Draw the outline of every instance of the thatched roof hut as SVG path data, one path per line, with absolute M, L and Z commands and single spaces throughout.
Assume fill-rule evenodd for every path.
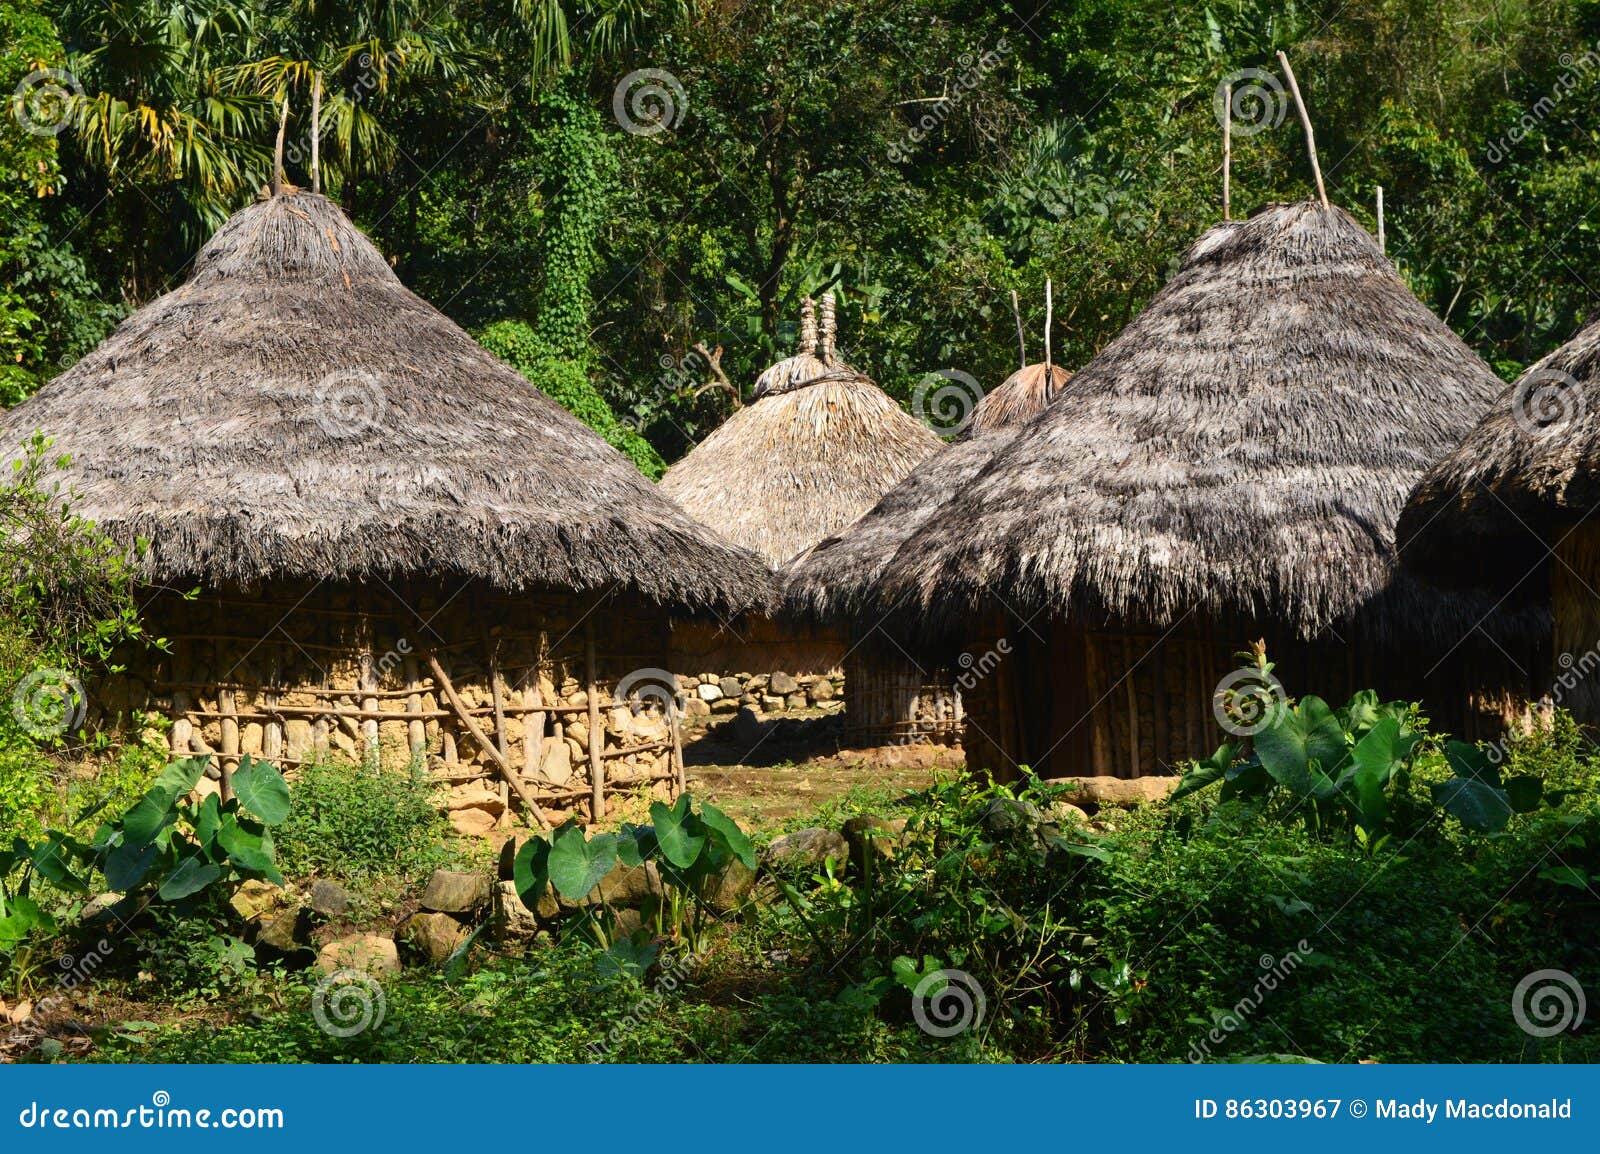
M 79 510 L 120 542 L 150 541 L 142 570 L 152 581 L 251 582 L 281 576 L 328 578 L 475 577 L 500 588 L 629 589 L 672 609 L 737 610 L 759 594 L 761 573 L 748 555 L 703 530 L 588 428 L 487 352 L 449 319 L 403 286 L 382 256 L 331 201 L 304 191 L 256 202 L 233 216 L 200 251 L 188 282 L 129 316 L 97 349 L 0 419 L 0 431 L 11 444 L 42 428 L 72 460 L 68 478 L 81 494 Z
M 756 382 L 754 402 L 739 410 L 667 472 L 659 484 L 662 491 L 700 521 L 735 544 L 754 551 L 777 570 L 817 542 L 854 522 L 941 444 L 938 437 L 913 418 L 863 374 L 849 366 L 836 353 L 830 323 L 831 301 L 824 299 L 822 331 L 816 344 L 808 347 L 804 329 L 799 353 L 769 368 Z
M 879 605 L 899 606 L 953 635 L 985 615 L 996 622 L 989 637 L 1014 632 L 1012 670 L 1042 669 L 1038 686 L 990 677 L 986 692 L 1010 697 L 985 703 L 998 748 L 976 752 L 977 763 L 1059 761 L 1126 776 L 1152 771 L 1209 747 L 1211 693 L 1244 641 L 1263 634 L 1294 691 L 1338 693 L 1338 683 L 1390 676 L 1397 665 L 1353 656 L 1358 645 L 1414 630 L 1446 646 L 1473 626 L 1479 605 L 1428 597 L 1392 581 L 1394 525 L 1411 486 L 1483 413 L 1501 387 L 1487 367 L 1412 295 L 1365 229 L 1340 209 L 1306 203 L 1267 207 L 1248 221 L 1210 232 L 1186 254 L 1173 278 L 1135 319 L 1075 376 L 1062 395 L 904 544 L 879 583 Z
M 1593 320 L 1562 346 L 1527 369 L 1501 396 L 1455 449 L 1422 476 L 1399 521 L 1397 536 L 1404 566 L 1452 596 L 1459 590 L 1482 592 L 1502 606 L 1552 607 L 1558 666 L 1551 695 L 1590 725 L 1600 724 L 1600 687 L 1588 676 L 1600 658 L 1600 600 L 1593 591 L 1600 580 L 1600 531 L 1593 518 L 1600 505 L 1600 320 Z M 1575 681 L 1570 671 L 1576 665 L 1582 668 Z
M 568 790 L 586 756 L 598 807 L 603 765 L 654 782 L 642 756 L 606 748 L 599 686 L 665 651 L 668 613 L 732 613 L 766 600 L 767 575 L 758 558 L 719 539 L 672 504 L 600 438 L 401 284 L 382 256 L 329 199 L 302 191 L 275 195 L 237 212 L 200 251 L 187 283 L 137 311 L 78 364 L 0 418 L 0 432 L 14 446 L 39 429 L 71 460 L 64 479 L 80 495 L 75 509 L 129 549 L 144 540 L 138 571 L 154 588 L 201 589 L 199 600 L 156 595 L 154 631 L 172 638 L 171 654 L 154 654 L 93 696 L 109 712 L 153 707 L 171 715 L 174 752 L 217 752 L 223 771 L 242 752 L 295 764 L 326 744 L 371 749 L 392 735 L 402 754 L 522 770 L 515 789 Z M 584 741 L 570 740 L 586 714 Z M 457 763 L 451 780 L 471 778 Z
M 1072 375 L 1061 367 L 1039 363 L 1025 366 L 980 400 L 956 438 L 924 462 L 846 531 L 823 541 L 792 563 L 785 584 L 785 606 L 795 618 L 849 627 L 851 641 L 845 657 L 845 721 L 847 737 L 856 744 L 873 745 L 900 740 L 957 740 L 962 709 L 955 674 L 939 659 L 893 628 L 893 614 L 872 611 L 878 580 L 903 543 L 968 484 L 998 450 L 1060 392 Z

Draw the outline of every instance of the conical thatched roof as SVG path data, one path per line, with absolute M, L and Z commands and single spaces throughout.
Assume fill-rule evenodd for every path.
M 937 436 L 909 415 L 868 378 L 836 357 L 825 322 L 822 341 L 814 351 L 806 348 L 763 373 L 757 385 L 758 400 L 738 411 L 666 473 L 660 483 L 661 490 L 699 520 L 734 543 L 754 551 L 776 569 L 857 519 L 942 444 Z
M 1406 565 L 1453 583 L 1482 584 L 1505 590 L 1526 579 L 1530 593 L 1539 590 L 1548 552 L 1569 526 L 1600 510 L 1600 319 L 1587 324 L 1570 341 L 1529 368 L 1501 396 L 1455 450 L 1425 473 L 1399 521 L 1398 536 Z
M 377 250 L 329 199 L 302 191 L 254 203 L 231 218 L 199 253 L 188 282 L 127 318 L 96 350 L 3 417 L 1 432 L 11 445 L 41 429 L 72 459 L 67 480 L 82 494 L 78 510 L 123 544 L 149 539 L 143 574 L 153 581 L 248 582 L 263 578 L 476 577 L 506 588 L 631 589 L 671 608 L 737 608 L 763 596 L 764 573 L 756 558 L 717 539 L 673 505 L 600 438 L 401 284 Z
M 1311 203 L 1270 207 L 1246 222 L 1207 234 L 1143 312 L 1075 376 L 1060 398 L 1018 434 L 983 471 L 904 545 L 879 585 L 884 604 L 905 600 L 934 621 L 955 624 L 976 609 L 1003 605 L 1025 616 L 1043 610 L 1165 626 L 1190 611 L 1270 617 L 1308 637 L 1362 609 L 1390 580 L 1395 520 L 1412 485 L 1481 415 L 1501 387 L 1485 365 L 1411 294 L 1371 237 L 1346 213 Z
M 1024 423 L 1041 411 L 1060 391 L 1072 375 L 1067 370 L 1040 362 L 1020 369 L 979 402 L 966 426 L 947 446 L 922 463 L 871 510 L 842 533 L 826 539 L 792 564 L 784 598 L 789 611 L 823 620 L 870 612 L 879 577 L 901 546 L 965 486 Z

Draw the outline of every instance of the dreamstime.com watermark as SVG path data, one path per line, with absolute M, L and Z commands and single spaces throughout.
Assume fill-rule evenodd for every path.
M 1486 146 L 1485 157 L 1490 164 L 1498 165 L 1508 157 L 1513 147 L 1524 139 L 1549 117 L 1600 68 L 1600 52 L 1591 47 L 1578 56 L 1564 52 L 1557 58 L 1562 71 L 1550 89 L 1501 136 Z
M 315 387 L 312 400 L 312 419 L 322 431 L 335 440 L 350 439 L 382 430 L 389 410 L 389 404 L 383 382 L 374 374 L 361 369 L 335 370 L 324 376 Z
M 1249 991 L 1230 1008 L 1214 1011 L 1213 1025 L 1206 1035 L 1190 1047 L 1187 1057 L 1190 1063 L 1201 1063 L 1211 1058 L 1213 1047 L 1222 1045 L 1230 1035 L 1242 1029 L 1251 1016 L 1260 1008 L 1267 996 L 1278 988 L 1281 982 L 1302 965 L 1311 948 L 1307 939 L 1300 939 L 1288 953 L 1278 958 L 1266 953 L 1257 960 L 1261 973 Z
M 1519 1028 L 1532 1037 L 1546 1038 L 1577 1029 L 1585 1020 L 1587 1008 L 1585 991 L 1577 979 L 1569 972 L 1553 969 L 1543 969 L 1526 974 L 1514 988 L 1511 999 L 1512 1015 Z
M 684 86 L 671 72 L 657 68 L 646 68 L 633 71 L 623 77 L 613 90 L 612 105 L 613 115 L 620 127 L 632 135 L 655 137 L 675 130 L 681 126 L 688 112 L 688 98 Z
M 943 437 L 954 437 L 968 427 L 984 397 L 984 390 L 974 376 L 956 369 L 945 369 L 926 374 L 913 390 L 911 411 L 917 419 Z
M 665 669 L 646 667 L 631 671 L 617 682 L 612 695 L 614 702 L 627 704 L 636 715 L 646 708 L 655 707 L 670 715 L 680 715 L 685 711 L 686 700 L 675 675 Z
M 1232 735 L 1242 737 L 1252 736 L 1273 725 L 1282 715 L 1288 704 L 1287 694 L 1279 680 L 1270 672 L 1254 666 L 1246 666 L 1224 675 L 1213 695 L 1213 714 L 1220 727 Z
M 648 1019 L 659 1014 L 668 997 L 686 983 L 709 952 L 709 948 L 698 952 L 662 955 L 659 974 L 649 988 L 608 1031 L 605 1037 L 591 1042 L 588 1047 L 591 1062 L 602 1062 Z
M 943 95 L 924 102 L 927 106 L 915 123 L 910 126 L 902 139 L 891 144 L 887 151 L 887 158 L 894 163 L 906 163 L 912 156 L 917 146 L 944 125 L 965 100 L 1013 51 L 1008 39 L 1002 36 L 996 41 L 995 46 L 976 55 L 964 53 L 956 59 L 961 70 L 947 87 Z
M 1219 126 L 1229 125 L 1234 136 L 1250 136 L 1279 127 L 1285 120 L 1288 102 L 1284 86 L 1275 74 L 1265 69 L 1249 67 L 1230 72 L 1216 87 L 1213 94 L 1213 111 Z
M 197 1129 L 285 1129 L 285 1117 L 282 1108 L 254 1106 L 192 1109 L 171 1106 L 171 1096 L 166 1090 L 157 1090 L 151 1096 L 150 1103 L 124 1108 L 55 1106 L 32 1101 L 18 1113 L 18 1124 L 25 1129 L 153 1129 L 174 1130 Z
M 943 1039 L 951 1038 L 981 1025 L 986 1016 L 987 1000 L 981 985 L 971 974 L 959 969 L 941 969 L 928 973 L 919 980 L 912 993 L 912 1015 L 919 1029 L 930 1036 Z
M 1518 429 L 1529 436 L 1546 437 L 1583 418 L 1587 409 L 1583 389 L 1571 374 L 1552 368 L 1534 368 L 1517 380 L 1510 394 L 1512 418 Z
M 48 741 L 82 725 L 86 714 L 88 697 L 81 682 L 64 669 L 47 667 L 33 671 L 22 679 L 14 689 L 12 699 L 12 716 L 19 727 L 35 740 Z
M 313 1017 L 320 1029 L 331 1037 L 350 1038 L 381 1026 L 387 1014 L 387 1000 L 382 986 L 374 976 L 360 969 L 343 968 L 324 976 L 315 987 L 312 1000 Z
M 73 122 L 76 105 L 84 98 L 84 87 L 75 74 L 63 68 L 37 69 L 23 77 L 14 90 L 12 98 L 12 114 L 18 125 L 25 133 L 37 136 L 58 136 Z

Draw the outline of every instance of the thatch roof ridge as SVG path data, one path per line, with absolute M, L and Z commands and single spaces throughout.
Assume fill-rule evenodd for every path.
M 815 352 L 804 349 L 763 373 L 764 394 L 729 418 L 667 471 L 659 483 L 662 491 L 700 521 L 730 541 L 759 555 L 775 570 L 853 522 L 942 444 L 937 436 L 908 413 L 866 376 L 833 355 L 826 325 L 822 347 Z
M 133 313 L 91 353 L 0 419 L 0 433 L 14 447 L 38 429 L 72 458 L 65 480 L 80 494 L 78 510 L 127 547 L 145 537 L 142 575 L 158 582 L 249 583 L 273 577 L 359 579 L 404 576 L 480 578 L 508 589 L 631 590 L 672 609 L 726 611 L 766 600 L 767 576 L 755 557 L 720 540 L 667 501 L 617 451 L 401 284 L 377 250 L 329 199 L 298 191 L 255 203 L 235 214 L 202 249 L 187 283 Z
M 1060 366 L 1041 362 L 1023 367 L 981 399 L 964 428 L 952 442 L 920 464 L 869 511 L 841 533 L 825 539 L 791 563 L 785 585 L 785 606 L 789 612 L 818 620 L 832 620 L 872 612 L 877 581 L 902 544 L 965 486 L 1026 422 L 1038 413 L 1063 389 L 1072 375 Z
M 951 624 L 1000 602 L 1025 615 L 1043 610 L 1163 625 L 1198 611 L 1275 618 L 1309 637 L 1373 604 L 1391 578 L 1394 524 L 1413 481 L 1475 422 L 1501 387 L 1485 364 L 1411 293 L 1371 238 L 1346 212 L 1309 203 L 1274 207 L 1207 238 L 1142 312 L 1073 378 L 1060 399 L 1030 424 L 901 549 L 880 583 L 880 604 L 907 603 L 924 616 Z
M 1585 323 L 1570 340 L 1525 370 L 1500 396 L 1474 428 L 1420 479 L 1400 519 L 1397 535 L 1404 562 L 1410 568 L 1451 584 L 1479 584 L 1504 591 L 1525 580 L 1529 591 L 1541 588 L 1547 553 L 1568 526 L 1600 510 L 1600 318 Z

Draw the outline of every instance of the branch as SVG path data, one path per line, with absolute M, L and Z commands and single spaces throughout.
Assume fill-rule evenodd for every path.
M 739 389 L 729 379 L 720 363 L 724 350 L 720 344 L 714 351 L 708 350 L 705 344 L 701 342 L 696 344 L 693 349 L 706 363 L 713 376 L 712 380 L 695 388 L 691 395 L 696 399 L 709 389 L 723 389 L 729 394 L 736 410 L 742 408 L 743 404 Z

